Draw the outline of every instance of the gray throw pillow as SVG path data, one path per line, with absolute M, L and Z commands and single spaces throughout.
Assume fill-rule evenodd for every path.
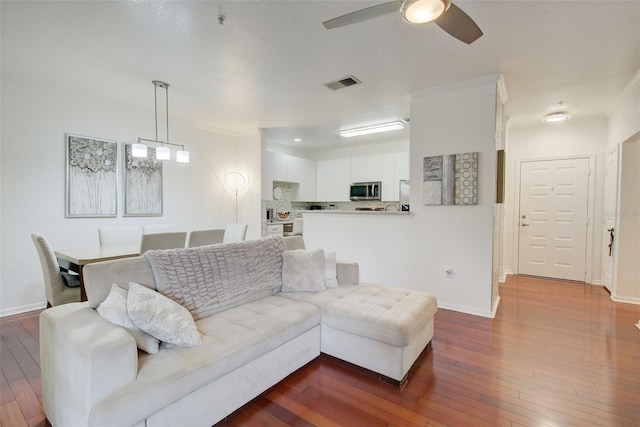
M 183 347 L 194 347 L 202 344 L 202 338 L 189 311 L 184 307 L 165 296 L 151 289 L 131 281 L 129 288 L 127 304 L 128 313 L 135 324 L 141 329 L 161 341 Z
M 325 290 L 325 262 L 324 251 L 320 249 L 309 251 L 301 249 L 295 250 L 285 250 L 282 254 L 283 261 L 282 274 L 283 285 L 282 292 L 312 292 Z
M 106 320 L 118 326 L 122 327 L 134 337 L 138 348 L 150 354 L 154 354 L 158 353 L 159 347 L 159 340 L 144 332 L 135 325 L 129 316 L 127 308 L 128 291 L 113 283 L 109 294 L 97 309 L 98 313 Z

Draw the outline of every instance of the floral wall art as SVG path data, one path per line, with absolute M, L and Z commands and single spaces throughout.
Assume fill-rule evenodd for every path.
M 478 201 L 478 152 L 465 153 L 425 157 L 423 161 L 423 195 L 424 205 L 476 205 Z
M 125 195 L 125 216 L 161 216 L 163 212 L 162 162 L 155 157 L 155 149 L 149 146 L 147 150 L 147 157 L 143 158 L 133 157 L 131 144 L 125 144 L 125 164 L 124 173 Z
M 66 135 L 67 161 L 66 217 L 115 217 L 117 213 L 117 142 L 68 134 Z

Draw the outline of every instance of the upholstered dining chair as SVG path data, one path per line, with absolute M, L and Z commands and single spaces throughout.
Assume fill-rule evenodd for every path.
M 57 259 L 49 243 L 45 237 L 34 233 L 31 236 L 37 251 L 43 274 L 45 287 L 45 291 L 48 307 L 55 306 L 67 303 L 81 301 L 81 293 L 80 280 L 78 275 L 73 275 L 65 272 L 61 272 Z
M 222 243 L 224 238 L 225 229 L 205 229 L 201 230 L 194 230 L 190 232 L 187 247 L 195 247 Z
M 142 254 L 149 250 L 156 249 L 168 249 L 183 248 L 185 247 L 187 232 L 169 232 L 167 233 L 159 233 L 143 234 L 141 241 L 140 254 Z
M 176 232 L 178 228 L 173 224 L 153 224 L 149 225 L 144 225 L 142 231 L 143 234 L 161 233 Z
M 99 227 L 98 230 L 100 246 L 111 245 L 136 244 L 140 244 L 141 236 L 141 231 L 140 227 L 132 226 L 123 226 L 121 227 Z
M 229 223 L 226 227 L 223 239 L 223 243 L 242 241 L 245 240 L 247 229 L 247 224 Z

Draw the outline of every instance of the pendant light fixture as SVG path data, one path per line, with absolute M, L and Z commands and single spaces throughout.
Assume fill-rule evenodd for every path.
M 138 137 L 138 140 L 136 144 L 132 144 L 132 156 L 137 157 L 147 157 L 147 145 L 142 142 L 149 142 L 159 144 L 161 146 L 156 148 L 156 159 L 161 160 L 169 160 L 171 157 L 171 150 L 166 145 L 181 147 L 181 150 L 176 150 L 176 161 L 182 163 L 189 163 L 189 152 L 185 150 L 184 145 L 172 143 L 169 142 L 168 93 L 169 84 L 158 80 L 153 80 L 154 88 L 155 125 L 155 138 L 154 140 Z M 158 140 L 158 111 L 157 92 L 158 88 L 165 89 L 166 113 L 166 141 Z

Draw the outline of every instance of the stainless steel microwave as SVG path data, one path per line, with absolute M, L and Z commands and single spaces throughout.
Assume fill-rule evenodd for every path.
M 350 187 L 350 200 L 354 201 L 367 200 L 381 200 L 381 182 L 364 182 L 352 183 Z

